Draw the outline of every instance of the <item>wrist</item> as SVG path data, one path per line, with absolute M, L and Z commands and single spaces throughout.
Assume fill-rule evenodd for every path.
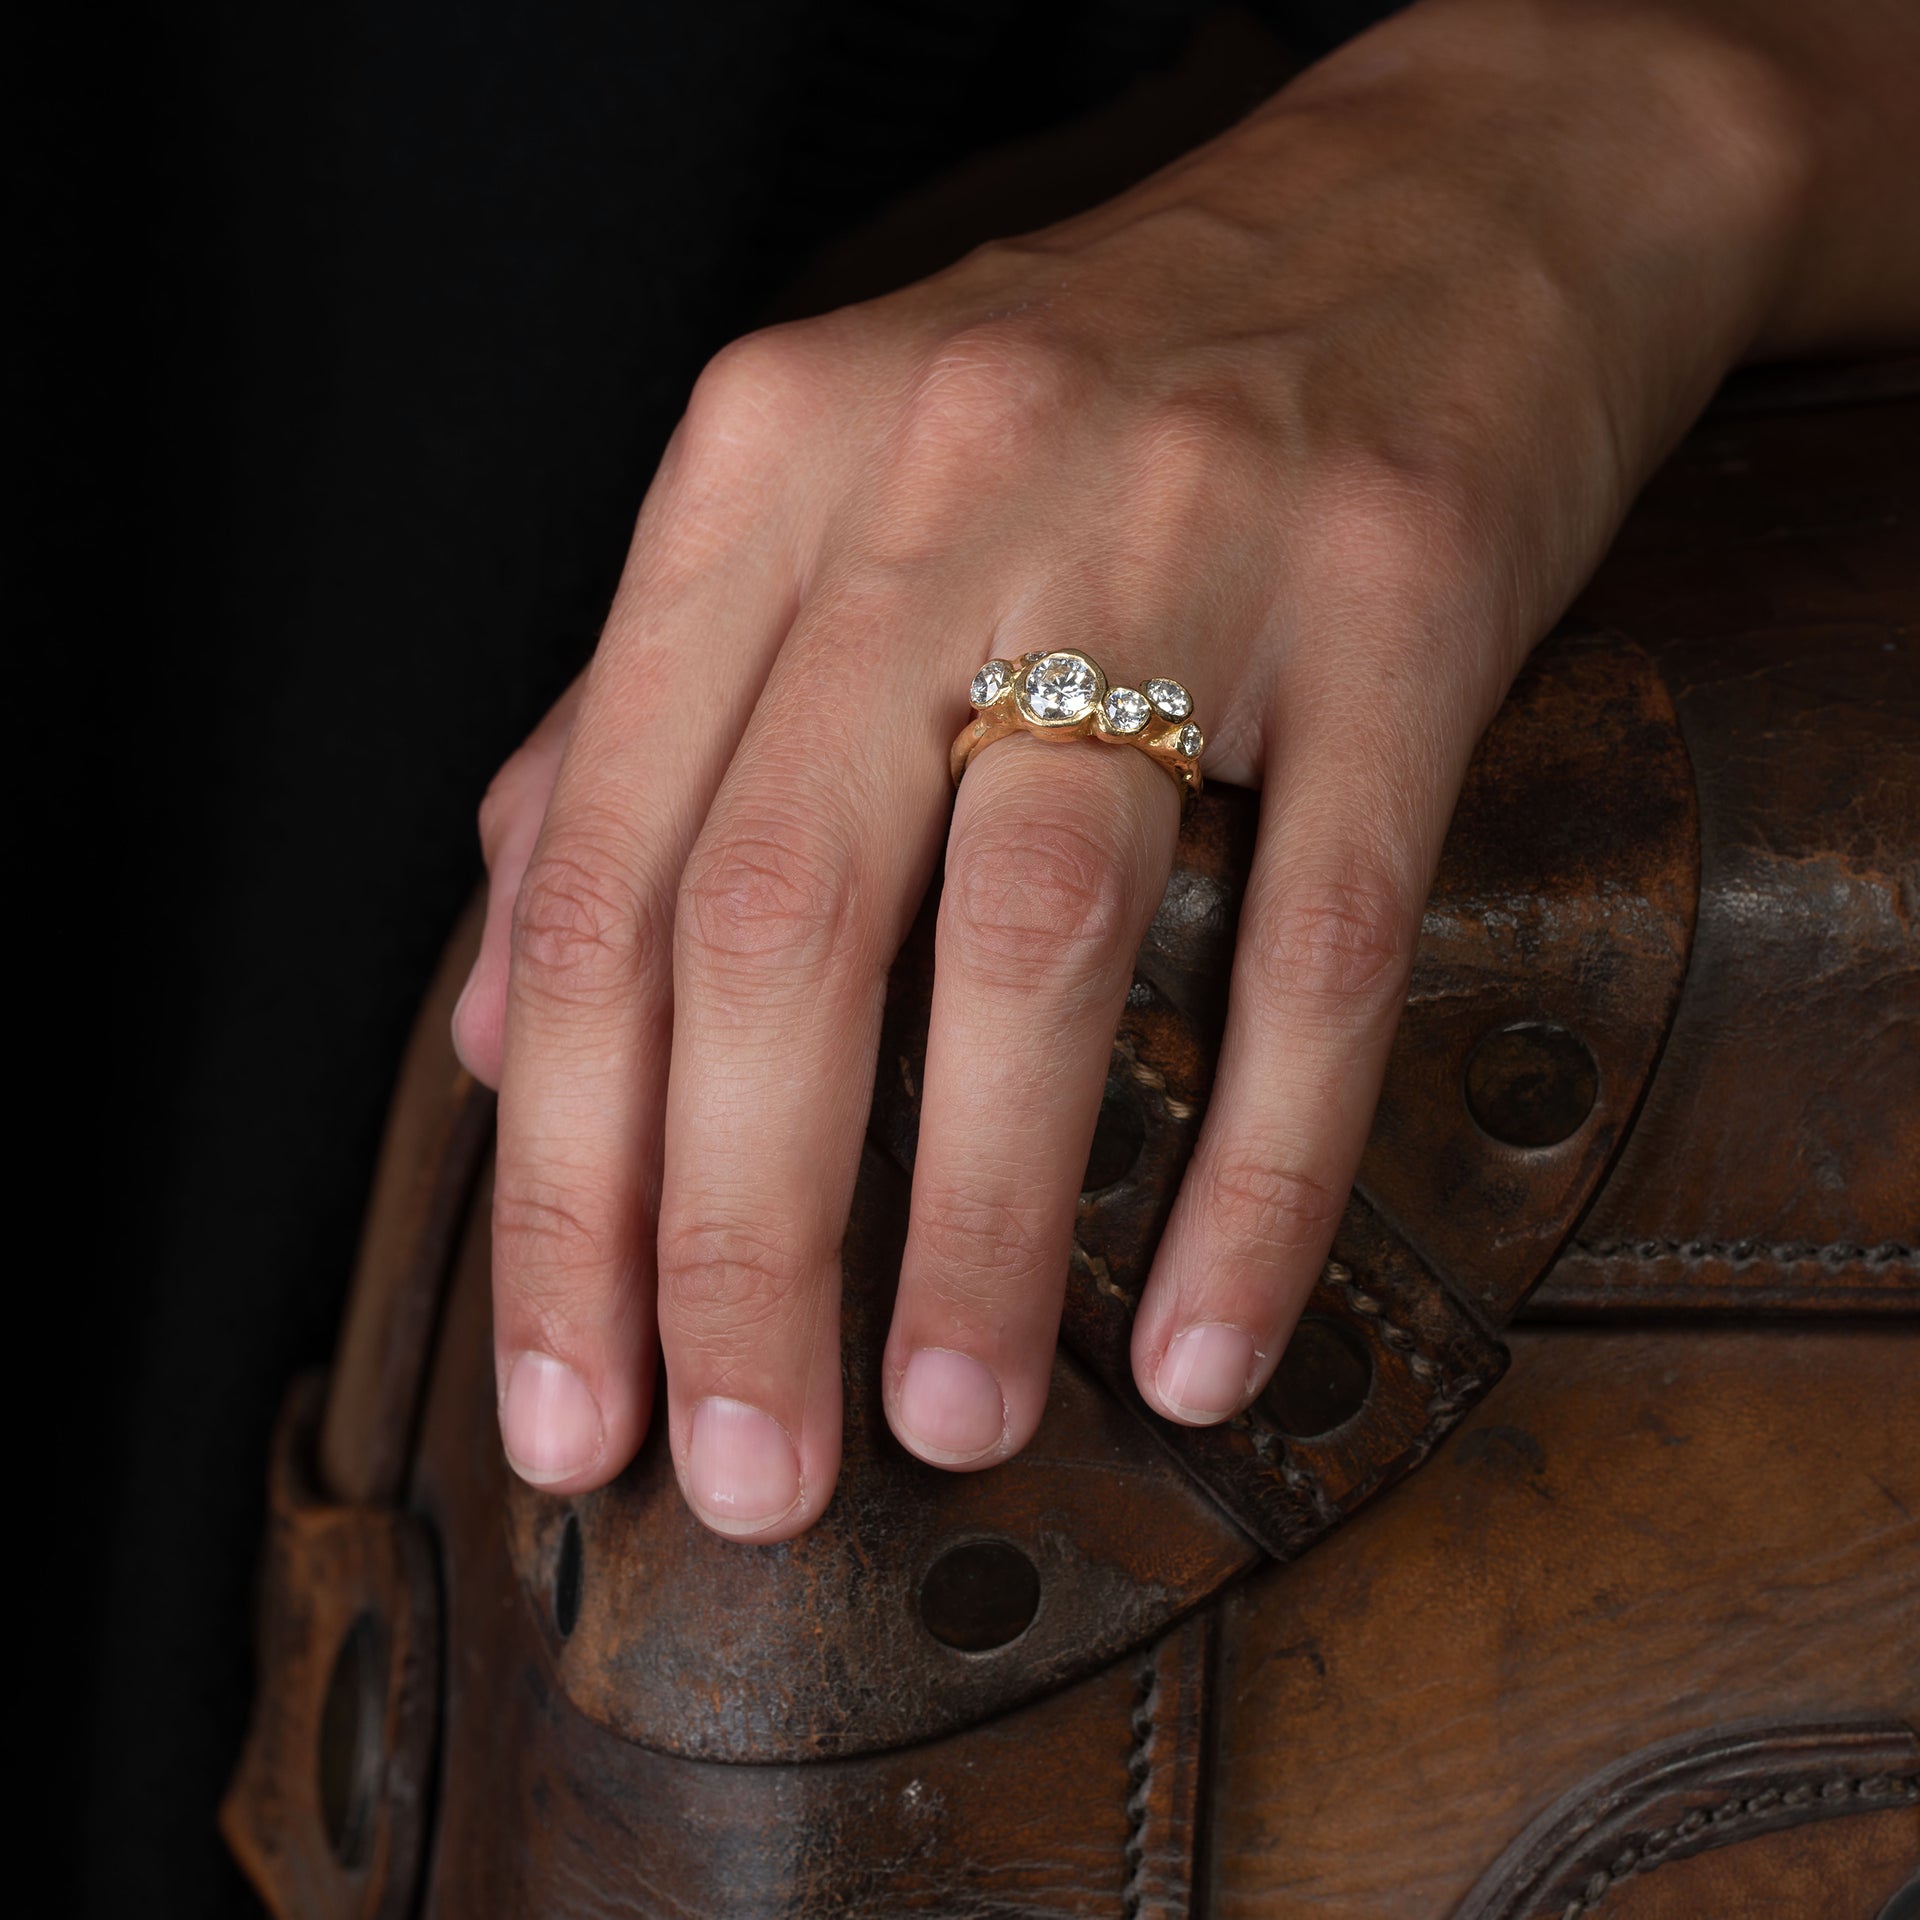
M 1556 157 L 1584 166 L 1611 142 L 1615 211 L 1697 248 L 1696 273 L 1717 278 L 1733 359 L 1910 347 L 1920 335 L 1920 204 L 1910 187 L 1920 170 L 1920 13 L 1902 0 L 1837 0 L 1812 10 L 1795 0 L 1421 0 L 1299 78 L 1273 105 L 1284 111 L 1393 93 L 1466 116 L 1553 125 L 1561 154 L 1541 154 L 1543 182 L 1554 177 Z
M 1359 167 L 1394 167 L 1421 178 L 1428 225 L 1481 226 L 1486 257 L 1531 262 L 1589 310 L 1593 342 L 1635 394 L 1656 458 L 1729 369 L 1766 338 L 1804 250 L 1807 204 L 1817 170 L 1815 113 L 1773 53 L 1687 10 L 1661 5 L 1589 5 L 1583 0 L 1423 0 L 1303 74 L 1226 140 L 1263 154 L 1269 180 L 1302 170 L 1302 156 L 1317 145 Z M 1448 244 L 1439 231 L 1404 236 L 1404 245 Z

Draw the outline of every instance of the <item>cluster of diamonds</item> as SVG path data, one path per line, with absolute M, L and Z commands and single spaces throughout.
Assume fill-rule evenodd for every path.
M 1156 712 L 1167 720 L 1185 720 L 1192 711 L 1192 697 L 1179 682 L 1159 677 L 1148 679 L 1144 692 L 1127 686 L 1113 686 L 1100 698 L 1097 672 L 1084 657 L 1072 652 L 1023 654 L 1017 664 L 996 658 L 981 665 L 970 684 L 970 700 L 975 709 L 992 706 L 1006 695 L 1023 667 L 1020 692 L 1031 715 L 1047 724 L 1069 725 L 1083 718 L 1099 699 L 1100 717 L 1106 731 L 1127 737 L 1142 732 Z M 1196 725 L 1186 724 L 1173 741 L 1182 757 L 1197 760 L 1204 746 L 1204 735 Z

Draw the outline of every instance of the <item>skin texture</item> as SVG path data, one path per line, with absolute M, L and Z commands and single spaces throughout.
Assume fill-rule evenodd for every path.
M 1865 1 L 1819 18 L 1768 5 L 1585 6 L 1536 0 L 1429 0 L 1312 69 L 1241 126 L 1116 201 L 869 304 L 741 340 L 702 376 L 642 511 L 623 583 L 591 669 L 496 779 L 480 818 L 493 889 L 485 945 L 454 1024 L 463 1058 L 501 1092 L 494 1273 L 502 1432 L 517 1471 L 563 1492 L 598 1486 L 630 1460 L 650 1422 L 656 1339 L 665 1350 L 672 1456 L 694 1510 L 730 1536 L 768 1542 L 803 1531 L 830 1498 L 839 1460 L 838 1257 L 872 1085 L 884 974 L 938 861 L 946 866 L 920 1146 L 884 1392 L 898 1438 L 938 1465 L 983 1468 L 1022 1446 L 1042 1416 L 1074 1210 L 1133 954 L 1167 880 L 1179 816 L 1175 783 L 1129 749 L 1011 739 L 981 753 L 954 796 L 945 762 L 978 663 L 1059 644 L 1085 647 L 1123 682 L 1168 673 L 1193 691 L 1211 777 L 1262 789 L 1261 824 L 1216 1092 L 1135 1325 L 1134 1370 L 1147 1401 L 1173 1420 L 1226 1418 L 1265 1383 L 1325 1254 L 1368 1127 L 1432 871 L 1468 756 L 1524 656 L 1588 576 L 1638 486 L 1730 367 L 1748 353 L 1900 339 L 1920 311 L 1912 210 L 1883 178 L 1917 162 L 1900 110 L 1920 66 L 1912 20 Z

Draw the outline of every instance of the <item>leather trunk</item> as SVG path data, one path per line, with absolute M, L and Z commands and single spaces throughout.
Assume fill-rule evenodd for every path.
M 1650 1920 L 1894 1915 L 1920 1906 L 1920 884 L 1920 402 L 1896 375 L 1791 375 L 1723 398 L 1650 489 L 1593 586 L 1524 673 L 1474 761 L 1435 887 L 1384 1098 L 1334 1255 L 1275 1382 L 1245 1418 L 1207 1432 L 1157 1422 L 1126 1378 L 1128 1318 L 1206 1102 L 1253 816 L 1249 795 L 1215 790 L 1189 812 L 1175 880 L 1139 958 L 1088 1179 L 1048 1417 L 1025 1454 L 985 1475 L 941 1475 L 891 1441 L 876 1390 L 911 1169 L 930 979 L 929 915 L 896 965 L 846 1263 L 846 1469 L 822 1525 L 772 1549 L 723 1543 L 690 1519 L 657 1443 L 601 1493 L 554 1499 L 511 1479 L 496 1441 L 488 1318 L 488 1098 L 458 1071 L 445 1035 L 477 922 L 456 937 L 405 1062 L 335 1369 L 292 1394 L 273 1463 L 257 1715 L 223 1817 L 231 1846 L 282 1920 L 368 1916 L 1212 1916 L 1214 1920 Z

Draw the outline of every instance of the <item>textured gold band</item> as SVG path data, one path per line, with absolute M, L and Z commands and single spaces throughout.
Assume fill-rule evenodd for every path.
M 1098 739 L 1137 748 L 1168 772 L 1191 795 L 1202 791 L 1200 762 L 1205 736 L 1192 719 L 1193 700 L 1181 683 L 1159 677 L 1149 678 L 1141 689 L 1112 682 L 1090 656 L 1076 649 L 1058 649 L 987 661 L 974 676 L 969 695 L 976 714 L 955 738 L 950 754 L 950 774 L 957 785 L 972 757 L 988 744 L 1018 731 L 1049 740 Z

